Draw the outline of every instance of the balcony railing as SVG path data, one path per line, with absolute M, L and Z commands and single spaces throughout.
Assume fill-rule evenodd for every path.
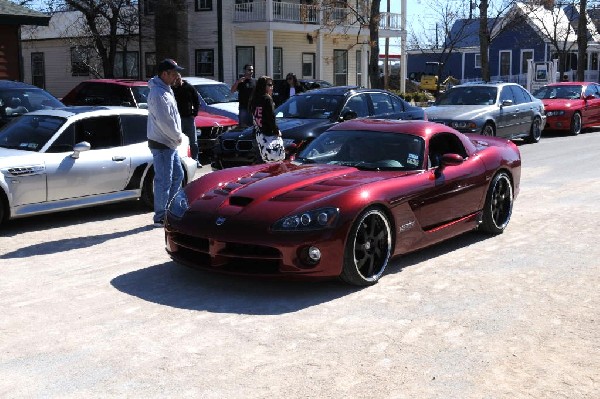
M 265 22 L 270 21 L 303 24 L 314 24 L 322 26 L 342 26 L 346 27 L 359 25 L 356 14 L 353 13 L 344 8 L 325 8 L 321 11 L 318 5 L 311 5 L 283 2 L 273 2 L 273 7 L 272 18 L 269 18 L 267 7 L 267 1 L 253 1 L 252 3 L 234 4 L 234 22 Z M 400 14 L 394 13 L 380 13 L 380 29 L 400 30 Z

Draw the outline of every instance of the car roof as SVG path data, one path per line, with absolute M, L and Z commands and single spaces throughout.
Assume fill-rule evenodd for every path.
M 334 86 L 332 87 L 320 88 L 314 89 L 304 93 L 300 93 L 299 95 L 304 95 L 311 94 L 309 95 L 320 94 L 340 95 L 344 95 L 351 91 L 360 91 L 361 89 L 357 86 Z
M 148 111 L 144 109 L 139 109 L 134 107 L 112 106 L 67 106 L 59 108 L 39 110 L 31 112 L 25 115 L 46 115 L 67 118 L 77 115 L 89 113 L 90 114 L 98 113 L 103 114 L 132 114 L 147 115 Z
M 336 130 L 355 130 L 376 131 L 414 135 L 426 139 L 433 134 L 440 132 L 447 132 L 452 129 L 438 123 L 421 120 L 400 120 L 378 119 L 355 119 L 340 123 L 328 129 L 329 131 Z
M 148 82 L 143 80 L 125 79 L 89 79 L 80 83 L 98 83 L 113 84 L 131 87 L 132 86 L 147 86 Z
M 0 89 L 18 89 L 22 88 L 35 89 L 44 90 L 36 86 L 22 82 L 9 80 L 0 80 Z
M 589 86 L 587 85 L 597 84 L 596 82 L 578 81 L 569 81 L 565 82 L 559 82 L 551 83 L 544 86 L 565 86 L 578 85 L 582 85 Z
M 222 84 L 226 84 L 226 83 L 218 81 L 211 79 L 199 77 L 182 77 L 182 79 L 193 85 L 203 84 L 208 85 L 215 84 L 213 85 Z

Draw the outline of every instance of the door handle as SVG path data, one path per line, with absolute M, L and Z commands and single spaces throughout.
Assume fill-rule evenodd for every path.
M 113 161 L 118 162 L 126 160 L 126 157 L 124 156 L 113 156 L 112 159 Z

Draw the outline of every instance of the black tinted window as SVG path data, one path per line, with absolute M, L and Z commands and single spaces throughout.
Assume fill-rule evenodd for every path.
M 84 141 L 90 143 L 92 150 L 99 149 L 116 147 L 121 145 L 121 136 L 118 116 L 104 116 L 102 117 L 93 117 L 77 122 L 75 131 L 77 143 Z
M 147 116 L 143 115 L 122 115 L 121 120 L 123 135 L 123 144 L 127 145 L 145 142 L 147 139 Z
M 531 97 L 529 95 L 522 87 L 518 86 L 510 86 L 513 93 L 513 96 L 515 100 L 515 104 L 519 104 L 528 103 L 532 101 Z

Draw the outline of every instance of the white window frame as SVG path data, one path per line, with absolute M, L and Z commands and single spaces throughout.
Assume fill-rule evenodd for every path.
M 531 58 L 527 58 L 530 59 L 535 60 L 534 54 L 534 49 L 522 49 L 520 52 L 520 74 L 526 74 L 527 72 L 523 67 L 528 64 L 524 58 L 524 54 L 527 53 L 531 53 Z

